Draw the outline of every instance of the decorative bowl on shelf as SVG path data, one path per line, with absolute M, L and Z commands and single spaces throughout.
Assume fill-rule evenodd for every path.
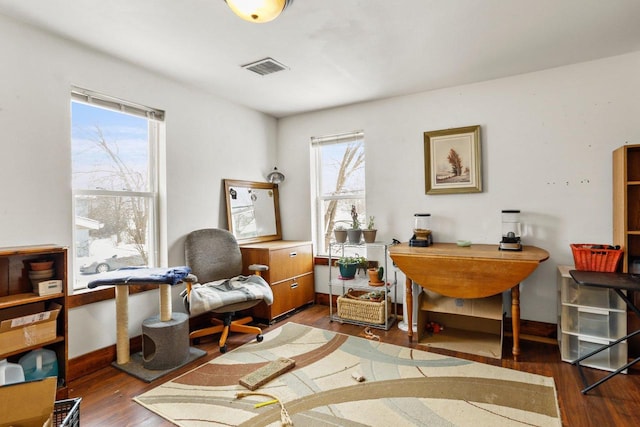
M 37 261 L 33 261 L 29 263 L 32 271 L 37 271 L 48 270 L 52 268 L 54 263 L 54 261 L 50 260 L 41 260 Z
M 40 281 L 49 279 L 53 277 L 55 273 L 53 269 L 47 269 L 49 270 L 31 271 L 29 273 L 29 277 L 32 281 L 37 280 L 35 281 Z

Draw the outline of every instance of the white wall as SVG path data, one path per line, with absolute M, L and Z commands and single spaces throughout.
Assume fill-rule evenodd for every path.
M 70 89 L 74 85 L 164 110 L 166 114 L 166 193 L 162 199 L 167 208 L 167 227 L 168 265 L 184 265 L 183 238 L 189 231 L 203 227 L 225 227 L 226 220 L 221 180 L 225 178 L 263 180 L 275 162 L 276 119 L 215 97 L 208 96 L 132 65 L 117 61 L 30 29 L 0 16 L 0 134 L 2 198 L 0 202 L 0 247 L 52 243 L 70 246 L 72 242 L 72 229 L 70 157 Z M 69 355 L 74 357 L 115 343 L 115 308 L 112 300 L 71 310 L 69 317 Z M 158 313 L 158 292 L 147 292 L 130 298 L 129 331 L 131 335 L 140 335 L 141 320 Z M 179 289 L 174 289 L 174 310 L 184 311 L 177 296 Z
M 310 137 L 364 128 L 367 148 L 368 213 L 376 216 L 380 238 L 407 240 L 411 232 L 414 212 L 432 212 L 435 237 L 440 242 L 465 238 L 477 243 L 496 243 L 500 236 L 500 209 L 522 209 L 527 226 L 526 242 L 547 249 L 552 256 L 522 286 L 522 318 L 555 323 L 556 317 L 555 265 L 572 262 L 569 242 L 609 242 L 611 238 L 611 151 L 625 143 L 640 144 L 640 75 L 640 53 L 492 81 L 295 116 L 278 120 L 215 97 L 208 96 L 152 73 L 44 35 L 0 16 L 0 150 L 3 197 L 0 203 L 0 246 L 52 243 L 72 245 L 69 91 L 73 84 L 167 111 L 167 183 L 166 188 L 168 265 L 181 265 L 184 234 L 196 228 L 225 225 L 221 178 L 262 180 L 275 163 L 288 177 L 280 187 L 283 233 L 287 239 L 311 239 L 308 166 Z M 426 196 L 424 192 L 423 131 L 480 124 L 482 128 L 484 192 L 479 194 Z M 115 343 L 114 306 L 111 300 L 71 310 L 69 318 L 71 358 Z M 139 335 L 142 320 L 157 313 L 157 292 L 147 292 L 130 298 L 130 335 Z M 325 276 L 320 272 L 316 280 L 316 290 L 327 293 Z M 173 308 L 181 310 L 177 296 Z
M 556 265 L 573 263 L 569 243 L 610 243 L 612 238 L 611 202 L 612 198 L 611 152 L 623 144 L 640 144 L 640 52 L 602 60 L 486 82 L 338 108 L 280 119 L 278 129 L 278 165 L 288 176 L 280 191 L 283 231 L 286 238 L 311 238 L 309 222 L 309 137 L 362 129 L 365 133 L 366 156 L 367 213 L 376 217 L 379 238 L 389 242 L 393 237 L 405 242 L 411 235 L 414 212 L 431 212 L 435 241 L 446 242 L 468 239 L 476 243 L 496 243 L 501 239 L 501 209 L 520 209 L 526 226 L 525 243 L 546 249 L 551 255 L 522 286 L 521 299 L 522 319 L 556 323 Z M 424 195 L 423 132 L 481 124 L 483 160 L 483 192 L 474 194 Z M 326 273 L 317 267 L 316 291 L 327 292 Z

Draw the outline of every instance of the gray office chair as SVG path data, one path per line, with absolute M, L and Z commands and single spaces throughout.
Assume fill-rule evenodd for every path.
M 241 276 L 243 268 L 242 255 L 235 237 L 228 231 L 220 229 L 200 229 L 187 234 L 185 244 L 185 263 L 192 271 L 192 277 L 186 281 L 185 305 L 189 308 L 190 313 L 194 315 L 195 304 L 200 304 L 200 310 L 214 306 L 209 312 L 224 314 L 223 319 L 211 318 L 213 326 L 191 332 L 190 339 L 196 339 L 208 335 L 222 332 L 219 343 L 220 351 L 225 354 L 227 348 L 226 341 L 229 332 L 254 333 L 258 342 L 263 341 L 262 332 L 259 327 L 247 325 L 254 320 L 249 316 L 234 320 L 235 313 L 252 307 L 263 301 L 270 305 L 274 298 L 269 285 L 260 276 L 260 272 L 267 270 L 269 266 L 253 265 L 248 268 L 256 273 L 250 277 Z

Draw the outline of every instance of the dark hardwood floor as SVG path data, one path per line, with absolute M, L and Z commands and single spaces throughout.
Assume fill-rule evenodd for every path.
M 491 359 L 465 354 L 442 351 L 438 353 L 551 377 L 555 379 L 563 425 L 584 427 L 631 426 L 638 425 L 640 414 L 640 374 L 636 370 L 627 375 L 618 375 L 585 395 L 581 394 L 582 385 L 576 367 L 561 361 L 559 351 L 556 345 L 527 341 L 521 341 L 522 354 L 520 362 L 514 362 L 510 356 L 511 339 L 505 338 L 502 360 Z M 133 402 L 132 398 L 219 355 L 216 340 L 203 338 L 199 347 L 208 351 L 208 355 L 153 383 L 146 383 L 110 366 L 69 383 L 70 397 L 82 397 L 80 413 L 82 426 L 170 426 L 174 425 Z M 357 336 L 363 333 L 364 327 L 328 321 L 328 306 L 316 305 L 307 308 L 265 329 L 265 333 L 289 321 Z M 373 330 L 383 342 L 410 347 L 424 347 L 408 342 L 406 334 L 394 325 L 389 331 Z M 230 350 L 252 339 L 251 335 L 231 334 L 228 343 Z M 584 369 L 590 381 L 604 377 L 605 371 Z

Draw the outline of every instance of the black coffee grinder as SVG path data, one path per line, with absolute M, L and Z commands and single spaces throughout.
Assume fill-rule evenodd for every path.
M 430 213 L 415 213 L 414 216 L 414 222 L 413 235 L 409 242 L 409 246 L 420 247 L 426 247 L 431 246 L 433 242 L 432 237 L 430 222 Z
M 521 225 L 519 217 L 520 215 L 520 210 L 502 210 L 502 239 L 499 245 L 499 250 L 522 251 L 521 238 Z

